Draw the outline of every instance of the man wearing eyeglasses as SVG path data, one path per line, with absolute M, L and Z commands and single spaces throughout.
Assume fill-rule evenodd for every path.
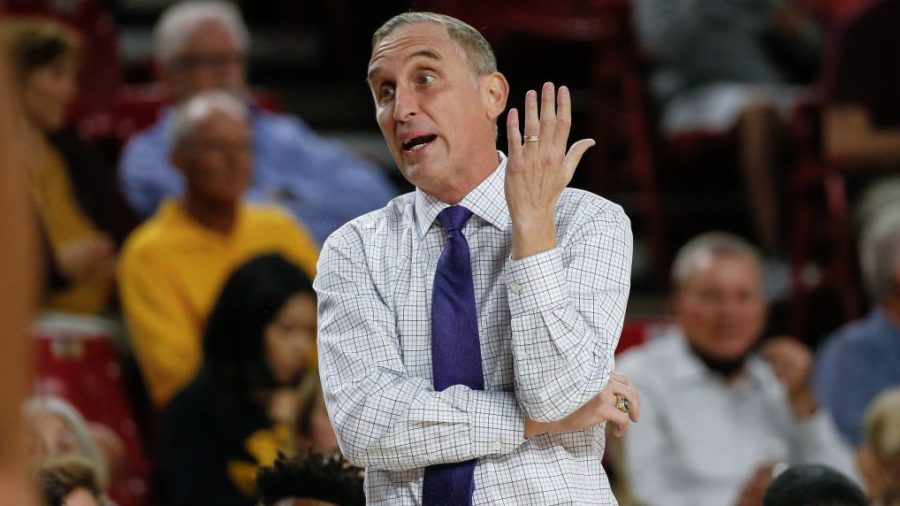
M 162 14 L 155 30 L 155 55 L 162 79 L 168 87 L 175 105 L 200 92 L 212 89 L 230 92 L 249 104 L 253 146 L 253 178 L 246 199 L 274 202 L 287 208 L 308 227 L 320 243 L 335 229 L 352 218 L 382 206 L 395 195 L 395 190 L 377 167 L 359 157 L 337 142 L 320 138 L 300 118 L 263 111 L 252 105 L 246 75 L 246 54 L 250 41 L 248 32 L 236 6 L 219 0 L 175 4 Z M 171 141 L 169 129 L 170 115 L 167 109 L 155 125 L 132 139 L 124 149 L 120 165 L 123 190 L 132 206 L 144 217 L 152 215 L 164 198 L 183 194 L 184 182 L 168 159 Z

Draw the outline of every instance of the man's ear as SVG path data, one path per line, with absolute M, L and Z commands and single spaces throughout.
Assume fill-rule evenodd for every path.
M 183 147 L 179 148 L 172 149 L 169 156 L 169 160 L 173 167 L 183 176 L 185 175 L 183 168 L 187 162 Z
M 493 124 L 506 108 L 507 101 L 509 93 L 509 85 L 504 75 L 499 72 L 495 72 L 480 77 L 482 94 L 483 99 L 488 118 Z

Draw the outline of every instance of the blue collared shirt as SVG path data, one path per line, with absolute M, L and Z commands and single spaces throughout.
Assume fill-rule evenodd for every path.
M 863 442 L 863 424 L 867 408 L 880 393 L 894 386 L 900 386 L 900 327 L 890 321 L 880 309 L 873 309 L 864 319 L 850 323 L 837 330 L 826 342 L 819 354 L 814 374 L 814 386 L 819 402 L 831 412 L 839 430 L 847 441 L 857 446 Z
M 306 225 L 320 243 L 333 231 L 351 219 L 385 205 L 397 192 L 378 167 L 353 153 L 337 141 L 321 138 L 299 119 L 293 116 L 269 113 L 253 108 L 250 116 L 254 148 L 253 180 L 246 196 L 247 200 L 272 202 L 286 207 Z M 133 208 L 145 218 L 153 214 L 165 197 L 182 194 L 184 187 L 183 177 L 171 164 L 169 157 L 170 140 L 169 129 L 171 110 L 164 110 L 159 121 L 149 129 L 135 136 L 125 147 L 120 164 L 123 192 Z

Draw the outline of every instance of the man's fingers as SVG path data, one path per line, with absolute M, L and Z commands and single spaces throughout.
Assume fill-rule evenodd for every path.
M 569 90 L 566 86 L 561 86 L 558 91 L 557 96 L 557 101 L 556 122 L 554 134 L 555 142 L 560 145 L 567 143 L 571 125 L 571 98 Z
M 522 155 L 522 139 L 519 127 L 519 118 L 517 109 L 513 108 L 508 111 L 506 126 L 507 128 L 508 152 L 510 157 L 514 159 L 520 159 Z
M 570 175 L 573 174 L 585 152 L 597 143 L 592 139 L 582 139 L 573 144 L 569 149 L 566 155 L 564 164 L 567 171 Z
M 552 146 L 555 141 L 554 133 L 557 115 L 556 110 L 555 88 L 553 83 L 548 82 L 543 85 L 541 96 L 540 125 L 540 135 L 543 143 L 548 143 Z
M 538 143 L 536 142 L 529 142 L 527 137 L 540 136 L 540 127 L 538 113 L 537 98 L 537 94 L 534 90 L 530 90 L 526 93 L 525 102 L 524 134 L 526 141 L 526 148 L 529 144 L 536 147 Z

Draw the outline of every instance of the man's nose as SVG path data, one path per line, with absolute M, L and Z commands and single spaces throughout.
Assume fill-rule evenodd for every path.
M 395 121 L 406 121 L 417 114 L 418 108 L 417 100 L 414 91 L 398 86 L 395 90 L 393 116 Z

